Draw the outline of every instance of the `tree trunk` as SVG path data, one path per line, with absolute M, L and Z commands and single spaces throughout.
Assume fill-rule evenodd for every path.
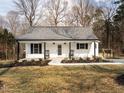
M 5 47 L 6 59 L 7 60 L 8 53 L 6 52 L 8 52 L 7 49 L 7 43 L 6 41 Z
M 110 31 L 109 24 L 109 20 L 106 20 L 105 24 L 106 28 L 106 46 L 109 50 L 111 48 L 110 45 Z

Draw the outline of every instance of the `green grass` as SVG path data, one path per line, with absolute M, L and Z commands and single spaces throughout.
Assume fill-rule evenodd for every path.
M 123 85 L 119 85 L 115 80 L 118 75 L 123 74 L 124 74 L 124 65 L 120 65 L 114 66 L 116 65 L 111 65 L 109 66 L 89 66 L 71 67 L 53 66 L 46 66 L 42 67 L 38 66 L 32 67 L 21 67 L 5 68 L 1 68 L 0 71 L 0 79 L 5 85 L 5 87 L 0 90 L 0 93 L 124 93 L 124 87 Z

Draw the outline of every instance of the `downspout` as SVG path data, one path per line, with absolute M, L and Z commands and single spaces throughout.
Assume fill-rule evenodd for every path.
M 69 59 L 71 59 L 71 42 L 69 42 Z
M 44 59 L 46 59 L 46 42 L 44 42 Z
M 17 42 L 17 60 L 19 60 L 20 48 L 20 44 L 18 40 Z
M 96 59 L 96 44 L 94 40 L 94 56 Z

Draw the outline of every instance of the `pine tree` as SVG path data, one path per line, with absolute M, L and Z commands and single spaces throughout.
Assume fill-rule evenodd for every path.
M 124 20 L 124 0 L 121 0 L 114 3 L 119 5 L 116 11 L 116 15 L 114 17 L 114 21 L 119 21 L 117 22 Z
M 116 34 L 119 34 L 117 38 L 117 36 L 115 37 L 119 40 L 116 40 L 121 43 L 119 45 L 121 49 L 123 48 L 124 44 L 124 36 L 123 38 L 124 32 L 124 0 L 120 0 L 114 3 L 118 5 L 117 11 L 116 9 L 116 14 L 113 18 L 115 27 L 117 28 L 117 32 L 119 32 Z
M 0 55 L 0 56 L 2 56 L 3 58 L 7 59 L 12 57 L 12 54 L 11 53 L 15 52 L 13 51 L 14 45 L 15 45 L 15 39 L 14 36 L 12 35 L 12 33 L 8 32 L 8 30 L 7 29 L 0 28 L 0 54 L 2 54 L 2 55 Z M 10 56 L 9 54 L 11 54 Z M 10 53 L 10 52 L 12 52 Z

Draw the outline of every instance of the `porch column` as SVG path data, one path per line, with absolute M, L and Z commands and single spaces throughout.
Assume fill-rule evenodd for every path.
M 69 42 L 69 59 L 71 59 L 71 42 Z
M 96 44 L 94 40 L 94 57 L 96 57 Z
M 17 40 L 17 60 L 19 60 L 20 48 L 20 44 Z
M 46 42 L 44 42 L 44 59 L 46 59 Z

